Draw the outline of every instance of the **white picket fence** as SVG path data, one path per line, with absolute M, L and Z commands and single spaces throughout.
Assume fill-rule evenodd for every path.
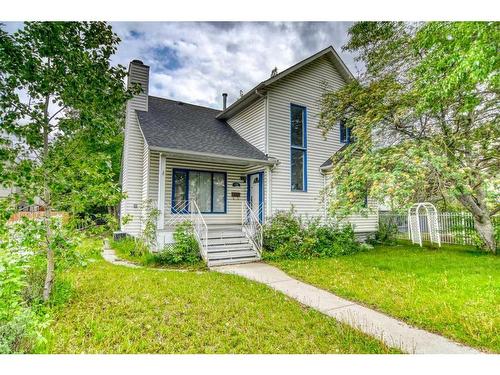
M 476 244 L 474 240 L 477 236 L 474 226 L 472 215 L 466 212 L 458 212 L 454 213 L 446 212 L 444 213 L 438 213 L 439 230 L 442 243 L 471 245 Z M 398 229 L 398 237 L 404 239 L 410 239 L 408 227 L 408 215 L 404 213 L 381 212 L 379 216 L 380 223 L 394 224 Z M 422 234 L 422 238 L 425 242 L 430 240 L 426 215 L 420 215 L 419 220 Z M 494 219 L 494 225 L 500 225 L 500 221 L 497 215 Z

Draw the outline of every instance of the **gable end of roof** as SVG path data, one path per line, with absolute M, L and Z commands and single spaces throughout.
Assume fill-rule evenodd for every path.
M 270 85 L 283 78 L 293 72 L 318 59 L 324 56 L 328 56 L 345 81 L 350 81 L 355 79 L 354 77 L 340 57 L 333 47 L 334 46 L 330 46 L 293 65 L 275 76 L 263 81 L 254 87 L 224 110 L 220 112 L 217 116 L 218 119 L 224 120 L 229 118 L 245 108 L 259 98 L 263 93 L 258 91 L 264 91 Z

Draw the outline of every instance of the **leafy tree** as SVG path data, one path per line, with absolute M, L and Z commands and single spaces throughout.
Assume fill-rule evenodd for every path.
M 64 205 L 73 200 L 72 206 L 95 204 L 95 200 L 105 200 L 107 192 L 99 189 L 115 189 L 108 179 L 109 168 L 102 168 L 102 161 L 106 159 L 101 153 L 93 154 L 89 144 L 103 145 L 119 133 L 124 104 L 131 94 L 124 89 L 123 80 L 126 74 L 124 66 L 110 66 L 110 58 L 116 49 L 120 39 L 105 22 L 27 22 L 22 29 L 10 34 L 0 28 L 0 144 L 0 183 L 17 185 L 21 192 L 21 197 L 28 200 L 38 196 L 42 199 L 46 221 L 45 242 L 47 257 L 47 268 L 43 296 L 45 300 L 49 298 L 54 280 L 55 250 L 57 243 L 49 226 L 51 211 L 59 204 Z M 12 146 L 7 143 L 13 139 L 18 141 Z
M 420 23 L 386 22 L 358 22 L 349 29 L 350 39 L 343 49 L 357 54 L 358 60 L 365 63 L 366 71 L 338 91 L 324 94 L 320 126 L 326 133 L 342 120 L 352 130 L 355 140 L 342 153 L 333 157 L 334 162 L 332 186 L 337 186 L 332 201 L 332 211 L 343 213 L 361 210 L 365 193 L 380 200 L 388 196 L 396 207 L 404 207 L 416 200 L 440 197 L 453 198 L 472 214 L 476 228 L 486 248 L 495 253 L 496 246 L 491 217 L 499 210 L 499 148 L 500 142 L 499 111 L 500 55 L 499 51 L 500 27 L 499 22 L 440 22 Z

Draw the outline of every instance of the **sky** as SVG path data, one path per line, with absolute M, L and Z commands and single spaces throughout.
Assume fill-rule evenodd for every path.
M 240 96 L 240 90 L 247 91 L 260 82 L 270 77 L 273 68 L 277 67 L 279 72 L 332 44 L 351 71 L 355 74 L 358 70 L 352 55 L 340 49 L 347 42 L 349 22 L 161 22 L 112 22 L 112 27 L 122 40 L 117 52 L 112 59 L 112 64 L 121 64 L 127 67 L 131 60 L 138 59 L 150 66 L 150 95 L 157 96 L 220 109 L 222 104 L 221 93 L 228 92 L 228 106 Z M 23 25 L 19 23 L 6 23 L 7 31 L 13 31 Z

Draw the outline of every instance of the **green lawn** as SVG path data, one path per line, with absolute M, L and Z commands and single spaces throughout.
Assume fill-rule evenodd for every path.
M 460 342 L 488 351 L 500 352 L 500 257 L 483 253 L 469 248 L 454 246 L 444 246 L 440 249 L 402 244 L 388 247 L 380 246 L 372 250 L 354 255 L 326 259 L 304 260 L 286 260 L 272 262 L 277 266 L 296 278 L 333 292 L 349 299 L 357 301 L 404 320 L 413 325 L 436 332 Z
M 393 352 L 378 341 L 368 337 L 294 301 L 262 285 L 248 281 L 240 277 L 209 272 L 181 272 L 144 269 L 133 269 L 109 264 L 101 259 L 97 259 L 86 267 L 75 268 L 60 275 L 64 281 L 61 285 L 71 285 L 71 292 L 66 302 L 53 308 L 53 320 L 47 332 L 48 342 L 38 352 L 55 353 L 380 353 Z M 93 254 L 92 248 L 101 245 L 95 241 L 84 245 L 88 252 Z M 55 294 L 64 294 L 61 290 Z
M 208 270 L 206 264 L 200 258 L 199 262 L 192 264 L 163 264 L 159 263 L 152 254 L 148 252 L 138 255 L 130 255 L 137 246 L 132 239 L 128 238 L 128 239 L 118 241 L 110 240 L 110 245 L 120 259 L 126 260 L 133 263 L 150 268 L 180 269 L 192 271 Z

